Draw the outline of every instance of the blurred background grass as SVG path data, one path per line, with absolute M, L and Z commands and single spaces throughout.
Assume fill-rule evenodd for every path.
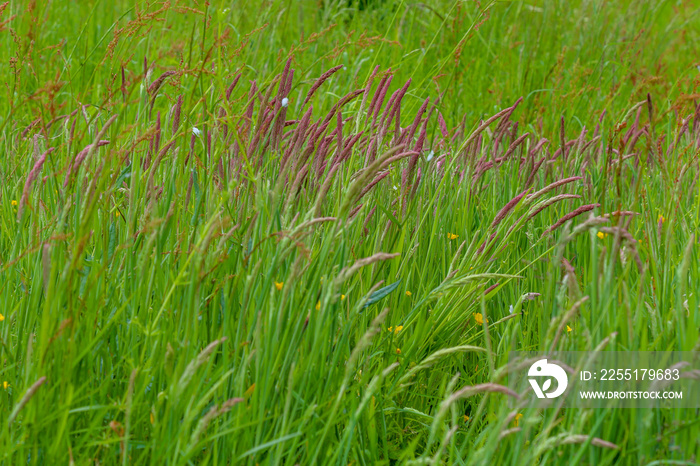
M 241 69 L 248 80 L 279 72 L 288 53 L 293 53 L 295 66 L 307 82 L 338 63 L 345 65 L 345 72 L 336 76 L 320 101 L 328 105 L 339 91 L 361 86 L 375 65 L 395 70 L 397 83 L 413 78 L 413 86 L 406 103 L 417 108 L 427 95 L 442 95 L 441 108 L 447 122 L 458 123 L 465 115 L 471 121 L 524 97 L 522 120 L 545 129 L 555 129 L 561 114 L 579 126 L 593 126 L 604 109 L 615 119 L 650 92 L 663 112 L 677 110 L 696 93 L 700 75 L 696 55 L 700 30 L 696 6 L 692 1 L 624 2 L 585 1 L 517 2 L 437 2 L 353 1 L 213 2 L 208 5 L 175 1 L 169 9 L 157 2 L 150 8 L 139 2 L 33 2 L 12 4 L 7 13 L 18 14 L 11 24 L 16 34 L 2 34 L 3 57 L 31 57 L 18 75 L 11 67 L 4 67 L 3 79 L 17 95 L 5 89 L 7 100 L 26 107 L 20 116 L 46 113 L 39 99 L 28 99 L 50 84 L 63 83 L 52 92 L 57 104 L 73 101 L 104 102 L 118 80 L 121 66 L 125 66 L 128 79 L 141 72 L 144 56 L 156 63 L 157 69 L 184 69 L 195 77 L 204 55 L 211 54 L 212 78 L 229 79 Z M 196 99 L 199 90 L 186 75 L 180 83 Z M 205 11 L 211 28 L 205 33 L 202 26 Z

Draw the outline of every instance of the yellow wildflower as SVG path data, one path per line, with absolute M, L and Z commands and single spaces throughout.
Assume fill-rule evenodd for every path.
M 345 299 L 346 296 L 343 294 L 341 294 L 341 301 Z
M 482 325 L 484 321 L 483 315 L 480 313 L 475 313 L 474 316 L 475 320 L 477 324 Z M 487 318 L 486 321 L 487 322 L 488 322 Z
M 410 296 L 413 294 L 409 291 L 407 291 L 405 292 L 406 296 Z
M 7 390 L 8 386 L 9 388 L 9 383 L 7 381 L 3 381 L 3 389 Z
M 608 235 L 602 232 L 598 232 L 597 235 L 597 236 L 599 239 L 603 239 Z
M 0 314 L 0 322 L 5 320 L 5 319 L 4 315 Z
M 275 282 L 275 288 L 279 291 L 283 289 L 284 283 L 285 282 Z
M 388 332 L 392 332 L 393 331 L 393 327 L 388 327 L 387 330 Z
M 516 427 L 519 425 L 520 419 L 524 416 L 520 413 L 518 413 L 514 418 L 514 424 Z
M 403 328 L 403 326 L 397 326 L 394 331 L 395 334 L 396 332 L 396 334 L 400 332 Z
M 449 240 L 453 240 L 457 238 L 458 238 L 459 235 L 451 233 L 448 232 L 447 236 Z
M 321 307 L 321 305 L 320 301 L 318 301 L 315 307 L 316 310 L 319 311 Z
M 657 219 L 657 223 L 658 222 L 664 223 L 665 221 L 664 217 L 660 214 L 659 214 Z
M 464 414 L 466 415 L 463 415 L 463 419 L 464 423 L 467 423 L 469 420 L 470 419 L 468 415 Z
M 13 206 L 17 206 L 18 204 L 19 203 L 15 200 L 11 200 L 11 205 Z
M 401 354 L 401 350 L 400 348 L 396 348 L 396 354 Z
M 567 332 L 571 332 L 572 330 L 572 328 L 571 327 L 567 325 L 566 328 Z

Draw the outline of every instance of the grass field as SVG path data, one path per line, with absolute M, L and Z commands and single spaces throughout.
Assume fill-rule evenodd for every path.
M 700 422 L 697 409 L 542 409 L 519 401 L 506 387 L 512 350 L 700 351 L 699 167 L 700 127 L 700 7 L 692 1 L 479 1 L 318 0 L 241 2 L 25 1 L 0 4 L 0 455 L 2 464 L 655 464 L 691 465 L 700 462 Z

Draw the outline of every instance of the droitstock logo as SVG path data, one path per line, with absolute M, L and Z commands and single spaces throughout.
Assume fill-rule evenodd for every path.
M 530 368 L 528 372 L 529 382 L 535 392 L 536 396 L 541 399 L 545 398 L 555 398 L 559 396 L 566 390 L 568 383 L 568 377 L 563 368 L 556 364 L 552 363 L 548 363 L 547 359 L 542 359 L 535 362 Z M 556 388 L 553 392 L 548 392 L 552 385 L 552 377 L 556 380 L 557 384 Z M 538 382 L 537 378 L 547 378 L 541 386 Z

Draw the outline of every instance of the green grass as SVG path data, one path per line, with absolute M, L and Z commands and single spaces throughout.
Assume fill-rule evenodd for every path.
M 698 351 L 700 275 L 697 232 L 700 225 L 697 100 L 700 72 L 693 61 L 700 40 L 700 18 L 693 2 L 514 2 L 282 1 L 225 3 L 8 2 L 0 19 L 0 315 L 0 448 L 2 464 L 440 464 L 696 464 L 700 448 L 700 422 L 692 409 L 539 409 L 482 388 L 472 397 L 464 387 L 503 383 L 510 351 L 557 349 L 637 351 Z M 421 131 L 399 148 L 393 124 L 374 126 L 366 111 L 389 69 L 394 76 L 385 100 L 411 79 L 400 106 L 400 128 L 409 127 L 426 98 L 431 100 L 424 145 L 412 170 L 409 156 L 378 167 L 362 137 L 383 135 L 374 146 L 377 159 L 412 150 Z M 336 104 L 352 91 L 364 88 L 375 67 L 380 67 L 369 92 L 341 106 L 344 148 L 352 134 L 363 134 L 334 172 L 330 167 L 338 153 Z M 314 145 L 307 133 L 287 156 L 298 127 L 310 107 L 312 124 L 330 123 Z M 289 56 L 294 72 L 285 113 L 279 84 Z M 503 155 L 513 137 L 530 134 L 506 160 L 481 173 L 483 164 Z M 344 65 L 301 107 L 316 78 L 337 64 Z M 546 235 L 545 230 L 575 208 L 600 204 Z M 557 201 L 529 220 L 526 214 L 561 193 L 579 196 Z M 481 127 L 481 123 L 522 98 L 512 114 Z M 582 177 L 535 198 L 531 194 L 567 177 Z M 23 190 L 36 161 L 51 148 L 35 181 Z M 110 143 L 82 153 L 84 161 L 68 171 L 79 152 L 100 139 Z M 497 223 L 497 213 L 523 191 L 524 197 Z M 634 144 L 624 137 L 631 128 L 644 130 Z M 586 133 L 561 156 L 561 142 L 578 139 L 585 127 Z M 174 107 L 182 96 L 180 124 L 174 125 Z M 600 218 L 619 210 L 636 212 L 631 216 Z M 386 176 L 360 197 L 361 191 L 379 175 Z M 166 70 L 177 73 L 152 86 Z M 240 73 L 229 99 L 225 91 Z M 550 143 L 534 151 L 542 137 Z

